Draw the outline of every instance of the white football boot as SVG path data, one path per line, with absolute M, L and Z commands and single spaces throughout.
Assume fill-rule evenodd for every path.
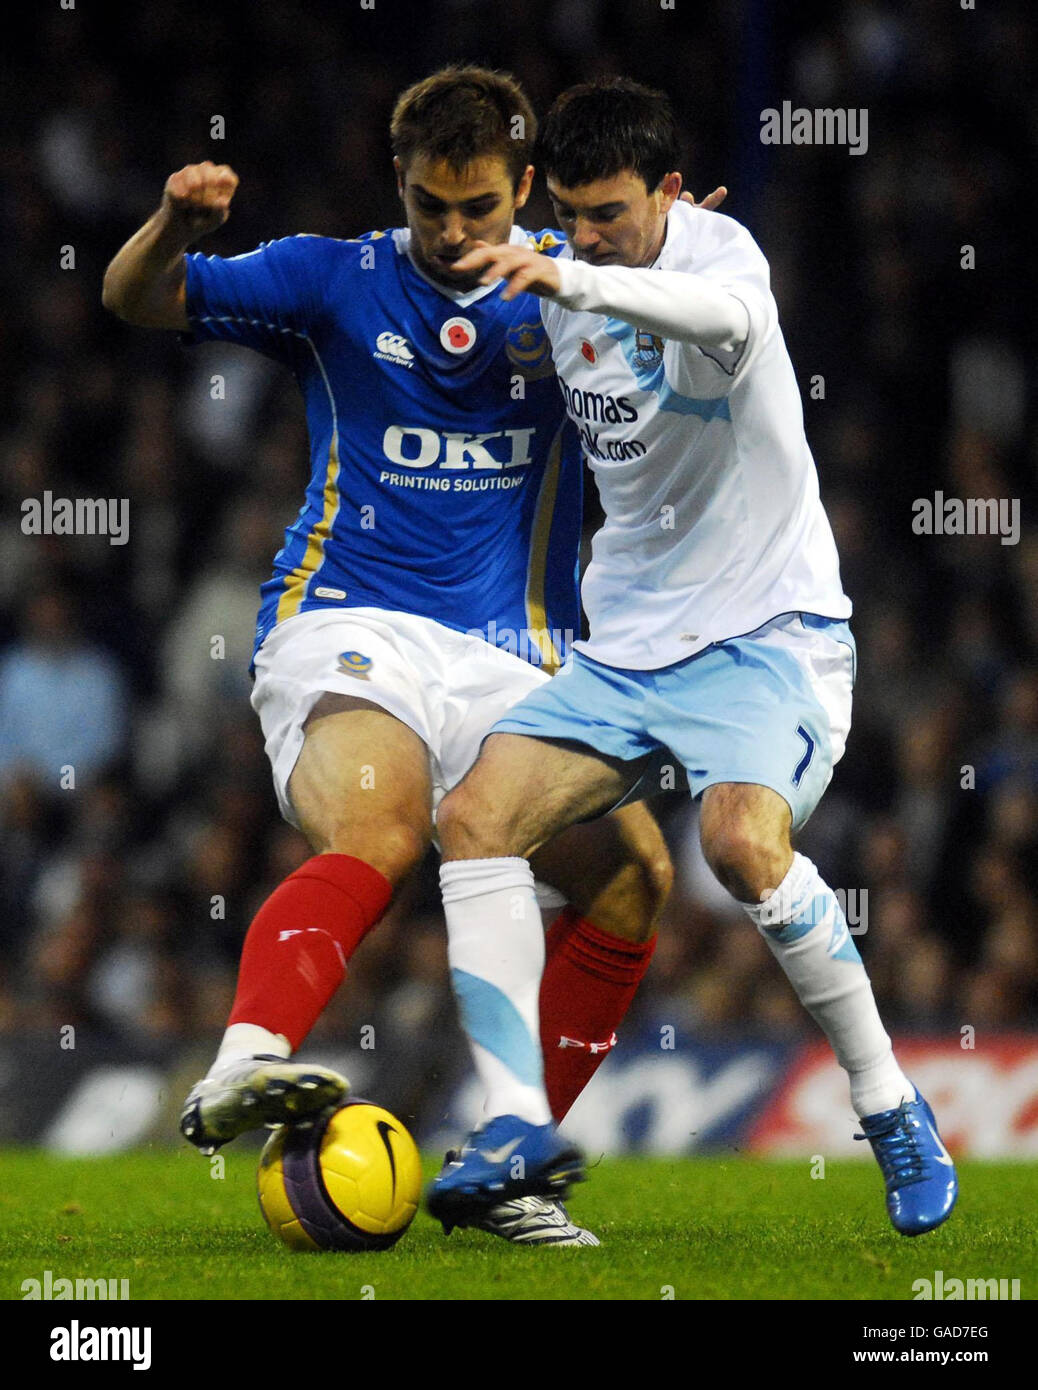
M 486 1210 L 480 1217 L 469 1222 L 470 1228 L 483 1230 L 516 1244 L 564 1246 L 599 1246 L 601 1242 L 593 1233 L 574 1224 L 561 1198 L 536 1195 L 527 1195 L 507 1200 Z M 459 1159 L 458 1151 L 448 1150 L 444 1162 L 444 1171 Z M 442 1224 L 446 1235 L 455 1228 L 446 1220 Z
M 474 1227 L 491 1233 L 517 1244 L 529 1245 L 578 1246 L 599 1246 L 600 1242 L 597 1236 L 573 1223 L 561 1199 L 529 1195 L 504 1202 L 490 1209 L 481 1220 L 473 1223 Z
M 349 1091 L 349 1082 L 336 1072 L 318 1065 L 291 1062 L 280 1056 L 260 1055 L 232 1061 L 196 1083 L 186 1098 L 178 1127 L 186 1139 L 207 1155 L 246 1130 L 271 1127 L 305 1118 L 343 1099 Z

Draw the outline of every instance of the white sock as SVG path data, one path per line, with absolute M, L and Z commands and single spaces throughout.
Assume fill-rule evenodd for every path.
M 742 904 L 768 944 L 801 1001 L 826 1034 L 841 1066 L 849 1073 L 852 1106 L 859 1118 L 898 1107 L 906 1099 L 914 1099 L 915 1091 L 894 1059 L 891 1043 L 878 1014 L 871 986 L 836 896 L 820 877 L 813 862 L 798 853 L 781 885 L 761 904 Z
M 545 956 L 544 938 L 531 869 L 525 858 L 500 858 L 451 861 L 441 865 L 440 877 L 448 935 L 448 957 L 453 987 L 478 1072 L 487 1090 L 485 1109 L 488 1115 L 513 1114 L 540 1125 L 553 1118 L 545 1090 L 539 1028 L 539 996 Z
M 239 1023 L 228 1026 L 217 1055 L 207 1074 L 211 1078 L 238 1061 L 258 1055 L 274 1055 L 289 1058 L 292 1050 L 288 1040 L 284 1035 L 273 1033 L 257 1025 L 245 1023 Z

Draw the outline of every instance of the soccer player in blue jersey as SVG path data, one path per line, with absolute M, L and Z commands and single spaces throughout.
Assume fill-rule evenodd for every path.
M 312 1113 L 346 1094 L 346 1080 L 324 1068 L 288 1062 L 344 977 L 347 961 L 431 844 L 436 803 L 472 764 L 485 733 L 521 696 L 543 684 L 565 658 L 579 623 L 576 569 L 581 513 L 581 460 L 575 430 L 568 424 L 535 297 L 510 297 L 453 267 L 478 242 L 530 245 L 551 256 L 562 248 L 557 235 L 530 236 L 512 225 L 529 194 L 535 117 L 519 87 L 505 75 L 470 67 L 439 72 L 403 93 L 392 117 L 392 143 L 407 227 L 348 240 L 295 235 L 227 259 L 187 252 L 187 247 L 225 222 L 239 181 L 230 167 L 204 162 L 170 176 L 159 209 L 114 258 L 105 276 L 104 303 L 130 323 L 243 344 L 291 368 L 307 404 L 311 472 L 305 502 L 261 591 L 252 703 L 261 719 L 282 815 L 306 834 L 315 855 L 276 889 L 248 928 L 228 1030 L 212 1068 L 186 1100 L 181 1129 L 208 1152 L 244 1130 Z M 670 864 L 657 826 L 641 807 L 561 836 L 534 856 L 537 878 L 557 891 L 541 905 L 567 908 L 535 948 L 546 965 L 539 1003 L 554 1115 L 561 1118 L 609 1049 L 654 947 L 654 921 L 669 886 Z M 571 1223 L 560 1204 L 534 1197 L 496 1206 L 482 1225 L 515 1241 L 598 1243 Z
M 889 1217 L 899 1233 L 917 1235 L 945 1221 L 957 1197 L 956 1175 L 927 1103 L 899 1068 L 838 898 L 791 839 L 820 801 L 849 733 L 854 651 L 834 540 L 820 498 L 794 374 L 780 329 L 766 261 L 745 227 L 680 203 L 674 120 L 664 95 L 620 79 L 576 88 L 558 98 L 542 130 L 541 158 L 557 215 L 571 242 L 556 260 L 519 246 L 477 248 L 458 264 L 515 294 L 537 292 L 570 415 L 580 431 L 606 513 L 582 587 L 591 629 L 555 680 L 526 697 L 499 722 L 474 767 L 441 805 L 442 878 L 453 978 L 493 1116 L 432 1186 L 432 1213 L 464 1223 L 502 1195 L 565 1185 L 570 1162 L 537 1081 L 536 942 L 516 905 L 532 893 L 527 857 L 536 845 L 628 795 L 662 749 L 685 766 L 693 795 L 702 798 L 700 826 L 705 857 L 721 882 L 744 907 L 848 1074 L 851 1102 L 884 1174 Z M 488 1007 L 503 994 L 513 1008 Z

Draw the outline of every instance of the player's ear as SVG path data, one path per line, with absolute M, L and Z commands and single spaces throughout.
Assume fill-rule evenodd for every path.
M 396 156 L 393 157 L 393 167 L 396 175 L 398 196 L 403 200 L 404 194 L 405 170 L 399 158 Z
M 514 205 L 516 209 L 521 208 L 527 202 L 531 189 L 535 170 L 533 165 L 528 165 L 519 180 L 514 198 Z
M 672 172 L 665 175 L 657 190 L 660 200 L 660 212 L 664 214 L 668 212 L 680 195 L 682 186 L 682 175 L 678 172 Z

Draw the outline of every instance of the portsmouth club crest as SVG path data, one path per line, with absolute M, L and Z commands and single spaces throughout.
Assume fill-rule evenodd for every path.
M 631 362 L 636 371 L 653 371 L 661 365 L 663 353 L 663 342 L 660 337 L 643 330 L 637 330 L 635 337 L 635 347 Z
M 354 676 L 364 678 L 371 669 L 373 664 L 373 659 L 357 651 L 345 651 L 339 654 L 338 663 L 341 672 Z
M 504 349 L 508 360 L 525 380 L 533 381 L 550 375 L 554 368 L 548 336 L 542 322 L 538 319 L 515 324 L 508 332 Z

